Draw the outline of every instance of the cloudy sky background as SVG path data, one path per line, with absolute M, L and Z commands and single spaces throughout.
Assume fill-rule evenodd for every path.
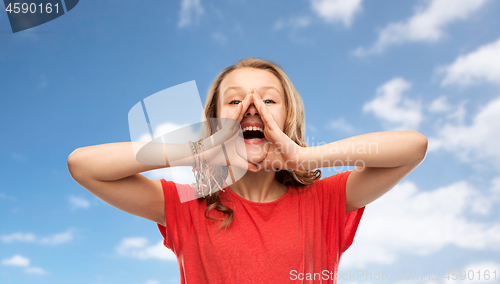
M 399 275 L 421 273 L 424 279 L 410 283 L 448 283 L 443 277 L 446 271 L 475 271 L 475 280 L 487 270 L 496 272 L 496 281 L 448 281 L 452 283 L 498 283 L 500 278 L 500 97 L 500 2 L 491 0 L 365 1 L 361 0 L 257 1 L 234 0 L 216 1 L 184 0 L 180 1 L 82 1 L 69 13 L 49 23 L 12 35 L 6 12 L 0 12 L 0 72 L 1 76 L 0 149 L 0 283 L 129 283 L 152 284 L 178 283 L 178 267 L 172 253 L 164 247 L 155 223 L 123 212 L 99 200 L 73 181 L 66 168 L 66 157 L 77 147 L 130 140 L 127 113 L 139 101 L 169 87 L 195 80 L 203 102 L 209 84 L 222 69 L 245 57 L 258 57 L 275 61 L 288 73 L 304 100 L 309 145 L 334 141 L 369 132 L 409 129 L 417 130 L 429 139 L 429 150 L 425 161 L 389 193 L 367 207 L 354 242 L 341 261 L 341 274 L 360 270 L 374 274 L 391 273 L 393 280 L 387 283 L 408 283 L 394 279 Z M 377 283 L 362 276 L 342 283 Z M 325 177 L 349 168 L 324 170 Z M 162 172 L 145 173 L 149 178 L 161 178 Z M 440 279 L 428 281 L 428 275 L 437 271 Z

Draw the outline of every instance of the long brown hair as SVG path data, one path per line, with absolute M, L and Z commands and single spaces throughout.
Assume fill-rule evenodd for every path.
M 216 118 L 218 101 L 220 94 L 220 85 L 223 80 L 228 74 L 237 69 L 244 68 L 253 68 L 265 70 L 276 76 L 280 81 L 284 90 L 285 106 L 287 113 L 283 132 L 293 141 L 302 147 L 307 147 L 305 140 L 305 118 L 303 104 L 299 94 L 289 78 L 279 65 L 270 61 L 254 58 L 246 58 L 224 69 L 215 79 L 209 88 L 204 109 L 204 118 Z M 210 220 L 219 221 L 223 221 L 219 229 L 229 227 L 234 217 L 234 211 L 230 208 L 222 204 L 217 192 L 205 197 L 207 204 L 207 208 L 205 212 L 205 217 Z M 280 183 L 300 188 L 312 184 L 321 177 L 321 171 L 317 169 L 316 170 L 306 171 L 295 170 L 291 171 L 276 171 L 276 178 Z M 215 209 L 226 215 L 224 219 L 213 218 L 208 216 L 208 212 Z M 221 172 L 225 170 L 215 168 L 214 171 L 219 171 L 219 177 Z M 207 119 L 209 126 L 211 120 Z M 227 169 L 225 175 L 227 177 Z

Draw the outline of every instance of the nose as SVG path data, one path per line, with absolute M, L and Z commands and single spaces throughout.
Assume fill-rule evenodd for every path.
M 252 102 L 245 114 L 245 117 L 255 116 L 259 117 L 260 116 L 259 113 L 256 108 L 254 104 Z

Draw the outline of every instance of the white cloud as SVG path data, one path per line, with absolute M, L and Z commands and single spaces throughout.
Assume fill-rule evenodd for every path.
M 415 12 L 410 18 L 404 21 L 392 23 L 389 24 L 379 32 L 378 39 L 371 47 L 367 49 L 360 47 L 353 52 L 356 56 L 362 56 L 374 53 L 382 53 L 388 46 L 410 42 L 435 42 L 439 40 L 443 37 L 445 27 L 456 21 L 466 19 L 486 4 L 490 0 L 432 0 L 430 1 L 420 1 L 420 5 L 416 7 Z
M 355 15 L 361 10 L 362 6 L 362 0 L 311 0 L 311 9 L 315 12 L 317 16 L 330 23 L 334 23 L 341 22 L 347 27 L 351 25 L 353 21 Z
M 201 5 L 200 0 L 182 0 L 181 3 L 180 18 L 178 23 L 178 27 L 181 28 L 188 26 L 194 23 L 198 22 L 199 18 L 203 15 L 204 11 L 203 7 Z
M 338 130 L 345 132 L 352 132 L 354 131 L 354 127 L 348 122 L 343 118 L 341 118 L 334 120 L 330 121 L 327 125 L 327 128 L 331 129 Z
M 421 103 L 418 101 L 412 100 L 403 96 L 404 92 L 411 88 L 411 84 L 402 78 L 394 78 L 378 88 L 376 97 L 371 101 L 364 104 L 363 111 L 365 113 L 371 112 L 378 118 L 384 122 L 386 128 L 390 128 L 393 130 L 401 130 L 416 129 L 422 120 Z
M 12 233 L 14 234 L 6 235 L 0 235 L 0 240 L 5 243 L 16 242 L 34 242 L 36 239 L 35 235 L 31 233 Z
M 468 102 L 468 100 L 465 100 L 460 103 L 460 104 L 456 109 L 454 112 L 448 114 L 447 117 L 449 119 L 453 119 L 457 122 L 455 123 L 463 124 L 465 117 L 467 113 L 465 106 Z
M 16 199 L 15 197 L 11 196 L 8 195 L 4 193 L 0 193 L 0 199 L 3 199 L 15 201 Z
M 492 191 L 495 195 L 496 196 L 500 197 L 500 176 L 498 177 L 493 179 L 491 183 L 492 183 L 492 187 L 491 189 Z
M 162 179 L 171 180 L 173 179 L 172 172 L 171 170 L 174 169 L 173 167 L 171 168 L 163 168 L 144 172 L 141 174 L 152 180 L 157 180 Z
M 27 159 L 28 158 L 24 155 L 14 152 L 12 152 L 10 156 L 11 156 L 11 158 L 17 161 L 23 161 Z
M 219 43 L 224 45 L 225 44 L 227 43 L 228 39 L 223 33 L 219 32 L 213 32 L 211 35 L 212 39 Z
M 168 181 L 172 181 L 179 184 L 190 184 L 195 182 L 191 167 L 172 167 L 170 168 L 166 168 L 154 170 L 142 173 L 143 175 L 152 180 L 164 179 Z
M 160 137 L 166 134 L 187 126 L 189 125 L 184 125 L 172 123 L 171 122 L 167 122 L 157 126 L 153 131 L 154 138 L 155 137 Z M 140 135 L 138 140 L 134 140 L 132 141 L 144 142 L 148 142 L 152 141 L 151 135 L 148 133 L 143 133 Z M 192 126 L 191 128 L 184 130 L 186 131 L 185 135 L 188 137 L 195 136 L 197 135 L 196 131 L 195 131 Z M 191 133 L 187 132 L 191 130 Z
M 37 267 L 30 267 L 30 259 L 27 258 L 20 255 L 15 255 L 9 259 L 5 259 L 1 261 L 1 264 L 5 266 L 9 266 L 26 267 L 25 272 L 29 274 L 36 274 L 40 275 L 47 274 L 47 273 L 44 269 Z
M 89 208 L 90 206 L 90 202 L 87 200 L 83 198 L 74 196 L 70 196 L 69 199 L 70 204 L 73 210 L 80 209 L 80 208 L 85 209 Z
M 448 112 L 451 108 L 446 96 L 440 96 L 440 97 L 432 101 L 428 109 L 429 109 L 430 112 L 440 113 L 441 112 Z
M 363 267 L 370 263 L 387 264 L 394 264 L 401 254 L 430 255 L 449 245 L 453 245 L 464 249 L 496 251 L 500 250 L 500 223 L 475 222 L 467 218 L 470 214 L 489 216 L 493 207 L 499 202 L 499 197 L 495 191 L 491 190 L 487 193 L 481 193 L 471 185 L 464 181 L 459 182 L 430 191 L 420 191 L 413 182 L 407 181 L 399 184 L 383 197 L 370 204 L 366 209 L 367 214 L 363 218 L 360 224 L 352 247 L 347 250 L 342 260 L 342 265 L 349 267 Z
M 1 264 L 7 266 L 16 266 L 25 267 L 29 266 L 30 262 L 30 260 L 20 255 L 15 255 L 9 259 L 6 259 L 2 260 Z
M 283 18 L 278 19 L 275 23 L 274 25 L 274 29 L 276 30 L 280 30 L 289 27 L 293 29 L 305 28 L 311 24 L 311 19 L 307 16 L 292 16 L 287 19 Z
M 472 119 L 472 122 L 469 126 L 462 123 L 447 123 L 439 127 L 435 136 L 428 138 L 429 142 L 429 152 L 440 150 L 445 150 L 453 153 L 458 157 L 465 162 L 472 162 L 489 161 L 500 170 L 500 147 L 497 146 L 500 139 L 500 97 L 491 101 L 478 112 Z
M 500 39 L 492 43 L 485 45 L 470 53 L 460 56 L 450 65 L 438 68 L 437 72 L 445 75 L 441 83 L 442 86 L 450 85 L 459 85 L 464 86 L 482 83 L 485 82 L 500 84 Z
M 446 117 L 447 121 L 450 122 L 454 121 L 454 122 L 459 124 L 463 123 L 467 113 L 465 106 L 469 101 L 468 99 L 463 100 L 456 106 L 450 104 L 447 97 L 443 95 L 437 98 L 430 103 L 426 109 L 431 113 L 437 114 L 442 116 L 436 118 L 435 123 L 436 126 L 442 125 L 443 118 Z
M 73 238 L 73 233 L 70 231 L 56 234 L 47 237 L 41 238 L 37 238 L 34 234 L 30 233 L 21 233 L 19 232 L 8 235 L 0 235 L 0 241 L 4 243 L 19 242 L 37 243 L 41 244 L 50 245 L 55 245 L 71 241 Z
M 180 283 L 180 281 L 179 277 L 171 277 L 163 280 L 167 281 L 163 283 L 175 284 Z M 143 284 L 160 284 L 160 281 L 156 280 L 148 280 Z
M 192 141 L 197 140 L 200 134 L 199 131 L 198 124 L 191 125 L 189 126 L 168 122 L 157 125 L 153 131 L 153 137 L 157 137 L 153 140 L 150 133 L 142 133 L 136 129 L 131 130 L 132 136 L 131 141 L 138 142 L 149 142 L 154 141 L 157 143 L 165 142 L 166 143 L 179 143 L 179 137 L 192 140 Z M 164 151 L 163 148 L 157 147 L 150 147 L 148 151 L 142 152 L 139 156 L 138 153 L 148 144 L 140 143 L 132 143 L 133 150 L 136 157 L 142 163 L 152 165 L 167 165 L 163 155 Z M 182 131 L 182 136 L 176 135 L 175 138 L 171 135 L 165 135 L 180 129 L 186 127 Z M 172 165 L 173 161 L 168 161 Z
M 310 43 L 310 39 L 303 36 L 301 30 L 311 25 L 312 21 L 311 17 L 306 15 L 300 16 L 290 16 L 287 18 L 280 18 L 276 20 L 273 27 L 276 32 L 281 30 L 288 29 L 288 36 L 290 40 L 296 43 L 301 44 L 305 44 Z
M 176 260 L 176 257 L 174 253 L 163 245 L 163 241 L 158 242 L 156 245 L 148 246 L 148 239 L 139 237 L 137 238 L 129 238 L 123 239 L 121 243 L 116 247 L 116 250 L 119 255 L 136 258 L 141 260 L 148 259 L 173 260 Z
M 29 274 L 34 274 L 43 275 L 48 273 L 43 269 L 38 267 L 37 267 L 30 267 L 26 269 L 25 272 Z
M 39 243 L 44 244 L 51 245 L 55 245 L 71 241 L 73 238 L 73 234 L 71 231 L 67 231 L 67 232 L 56 234 L 43 238 L 39 240 Z

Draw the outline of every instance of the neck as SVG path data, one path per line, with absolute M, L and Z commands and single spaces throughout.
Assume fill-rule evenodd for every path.
M 230 186 L 231 190 L 243 198 L 254 202 L 265 203 L 274 201 L 278 199 L 286 193 L 287 187 L 276 180 L 274 171 L 268 171 L 263 170 L 256 172 L 252 172 L 248 171 L 243 177 Z

